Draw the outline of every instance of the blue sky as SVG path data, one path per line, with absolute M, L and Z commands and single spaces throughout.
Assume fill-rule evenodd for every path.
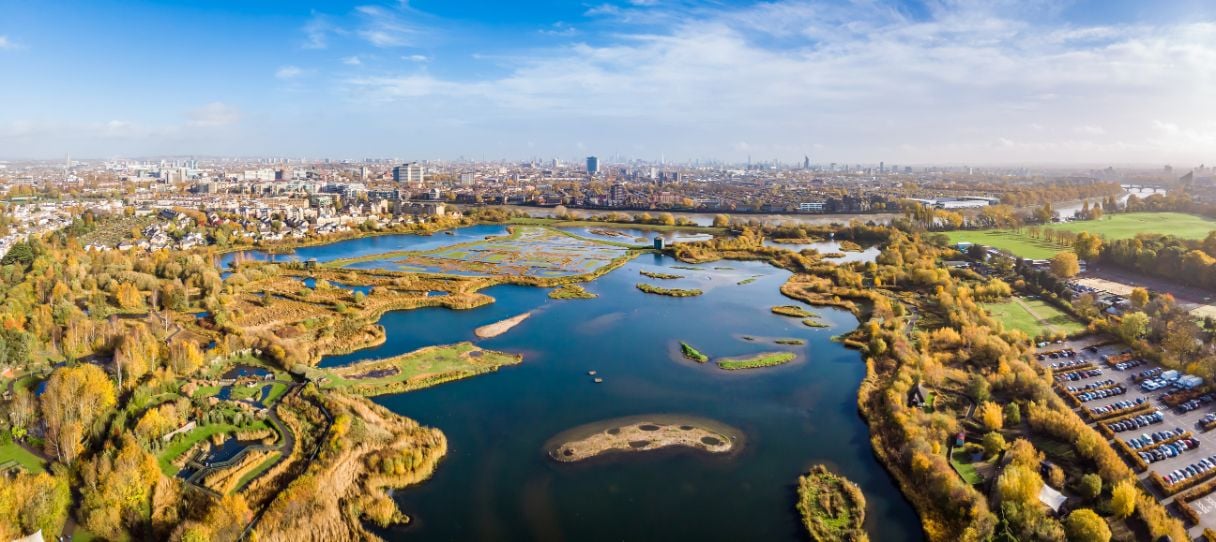
M 800 160 L 807 153 L 814 161 L 912 163 L 1126 163 L 1194 165 L 1216 159 L 1216 1 L 854 0 L 693 1 L 683 0 L 320 2 L 227 1 L 197 2 L 0 0 L 0 158 L 152 156 L 169 154 L 512 159 L 621 155 L 646 159 Z

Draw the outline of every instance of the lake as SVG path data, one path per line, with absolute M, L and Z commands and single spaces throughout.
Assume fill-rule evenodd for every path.
M 833 309 L 814 309 L 831 328 L 809 329 L 797 319 L 771 314 L 771 305 L 798 304 L 777 291 L 790 273 L 759 262 L 719 262 L 689 266 L 660 255 L 645 255 L 585 286 L 601 297 L 591 300 L 550 300 L 542 288 L 500 286 L 484 290 L 496 303 L 466 311 L 432 308 L 387 313 L 380 322 L 388 330 L 385 344 L 346 355 L 325 357 L 324 367 L 395 355 L 429 345 L 474 339 L 473 328 L 533 310 L 533 316 L 499 337 L 477 341 L 481 347 L 523 354 L 524 362 L 493 373 L 424 390 L 373 399 L 389 409 L 444 431 L 450 449 L 431 481 L 396 492 L 396 499 L 414 523 L 379 531 L 389 540 L 806 540 L 796 509 L 796 477 L 822 462 L 860 484 L 868 501 L 868 529 L 873 540 L 923 540 L 918 518 L 871 452 L 868 429 L 856 409 L 856 392 L 865 370 L 860 354 L 829 339 L 858 325 L 851 313 Z M 747 444 L 736 454 L 718 456 L 675 450 L 608 456 L 570 465 L 547 459 L 543 445 L 556 434 L 586 423 L 639 414 L 680 414 L 712 419 L 743 431 Z M 714 358 L 774 351 L 795 351 L 799 359 L 785 366 L 730 372 L 684 360 L 678 353 L 681 339 Z M 638 292 L 638 282 L 705 290 L 701 297 L 675 298 Z M 330 252 L 324 246 L 300 250 L 300 257 L 349 256 L 359 246 Z M 676 280 L 654 280 L 639 275 L 641 269 L 686 276 Z M 805 346 L 774 345 L 777 338 L 800 338 Z M 605 381 L 592 383 L 591 370 Z

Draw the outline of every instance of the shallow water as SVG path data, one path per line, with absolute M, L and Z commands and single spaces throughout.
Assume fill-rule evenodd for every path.
M 794 506 L 796 479 L 816 463 L 825 463 L 857 482 L 867 495 L 870 537 L 882 541 L 922 540 L 918 518 L 871 453 L 868 431 L 856 410 L 856 390 L 865 370 L 859 354 L 829 340 L 857 325 L 851 313 L 830 309 L 814 309 L 831 328 L 809 329 L 797 319 L 771 314 L 770 306 L 796 303 L 777 292 L 789 273 L 758 262 L 720 262 L 677 269 L 674 259 L 647 254 L 585 286 L 601 297 L 591 300 L 550 300 L 541 288 L 502 286 L 484 290 L 498 302 L 467 312 L 436 308 L 385 314 L 386 344 L 322 361 L 327 366 L 399 354 L 427 345 L 474 339 L 472 329 L 532 310 L 534 315 L 503 335 L 477 342 L 483 347 L 524 354 L 524 363 L 489 374 L 424 390 L 374 399 L 392 410 L 445 431 L 450 449 L 431 481 L 396 492 L 396 498 L 415 523 L 382 531 L 389 540 L 806 540 Z M 650 413 L 680 414 L 712 419 L 743 431 L 748 446 L 729 456 L 658 451 L 584 464 L 560 464 L 545 457 L 544 442 L 563 431 L 600 420 Z M 729 372 L 683 359 L 678 352 L 681 339 L 714 358 L 778 351 L 799 352 L 799 360 L 777 367 Z M 705 290 L 701 297 L 674 298 L 643 293 L 634 288 L 638 282 Z M 654 280 L 639 275 L 641 269 L 685 276 L 676 280 Z M 806 345 L 776 345 L 776 338 L 802 338 Z M 592 383 L 591 369 L 605 381 Z M 754 283 L 737 284 L 756 275 Z
M 322 263 L 336 259 L 351 258 L 386 252 L 408 250 L 420 251 L 433 249 L 459 243 L 482 239 L 487 236 L 507 234 L 506 226 L 485 224 L 466 227 L 450 230 L 452 235 L 437 233 L 433 235 L 397 234 L 358 238 L 317 246 L 302 247 L 285 254 L 271 254 L 258 250 L 250 250 L 224 254 L 216 262 L 222 268 L 228 268 L 231 262 L 240 257 L 248 260 L 271 261 L 302 261 L 315 258 Z

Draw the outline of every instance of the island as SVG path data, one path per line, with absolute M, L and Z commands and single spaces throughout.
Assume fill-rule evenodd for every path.
M 638 272 L 643 276 L 650 278 L 661 280 L 672 280 L 684 278 L 686 277 L 684 275 L 672 274 L 657 272 L 642 270 Z
M 581 285 L 577 284 L 566 284 L 548 291 L 548 297 L 552 299 L 593 299 L 599 296 L 588 291 Z
M 495 371 L 505 365 L 514 365 L 522 362 L 522 356 L 482 349 L 468 342 L 449 345 L 431 346 L 390 358 L 366 360 L 334 368 L 308 368 L 307 373 L 308 378 L 318 383 L 322 389 L 338 390 L 354 395 L 371 396 L 411 391 Z
M 723 359 L 717 362 L 719 368 L 726 370 L 738 370 L 760 368 L 780 365 L 788 363 L 792 361 L 797 357 L 796 354 L 789 352 L 772 352 L 768 353 L 763 353 L 744 358 L 733 358 Z
M 801 307 L 793 305 L 772 306 L 771 311 L 775 314 L 792 317 L 803 318 L 807 318 L 814 317 L 814 314 Z
M 476 328 L 475 335 L 479 338 L 492 338 L 503 334 L 518 325 L 531 316 L 531 312 L 526 312 L 516 316 Z
M 688 359 L 701 363 L 707 362 L 711 358 L 698 350 L 696 348 L 685 342 L 681 341 L 680 345 L 683 356 Z
M 799 478 L 797 507 L 805 527 L 813 540 L 824 542 L 844 541 L 857 542 L 868 542 L 868 536 L 863 529 L 866 502 L 861 489 L 855 484 L 842 476 L 833 473 L 822 465 L 815 465 L 809 473 Z
M 671 448 L 692 450 L 712 454 L 727 454 L 739 449 L 742 444 L 742 433 L 736 429 L 712 420 L 687 416 L 652 414 L 600 421 L 570 429 L 550 439 L 545 448 L 551 459 L 564 463 L 577 462 L 609 454 L 645 452 Z
M 645 283 L 637 283 L 636 288 L 646 293 L 676 297 L 693 297 L 702 295 L 702 290 L 698 289 L 690 289 L 668 288 L 660 287 Z

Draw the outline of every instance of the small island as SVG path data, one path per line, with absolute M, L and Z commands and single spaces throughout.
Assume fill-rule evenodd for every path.
M 744 358 L 730 358 L 721 360 L 717 362 L 719 368 L 726 370 L 739 370 L 759 368 L 775 366 L 785 364 L 792 361 L 797 357 L 796 354 L 789 352 L 767 352 Z
M 593 299 L 599 296 L 588 291 L 581 285 L 577 284 L 567 284 L 551 290 L 548 292 L 548 297 L 554 299 Z
M 814 317 L 814 314 L 799 306 L 793 305 L 772 306 L 771 311 L 775 314 L 792 317 L 801 318 L 805 318 Z
M 663 280 L 673 280 L 678 279 L 685 278 L 685 275 L 671 274 L 642 270 L 638 272 L 644 276 L 649 278 Z
M 832 473 L 824 465 L 815 465 L 809 473 L 799 478 L 797 508 L 801 516 L 805 527 L 813 540 L 824 542 L 835 541 L 868 542 L 868 537 L 863 528 L 865 512 L 865 498 L 859 487 L 842 476 Z
M 702 290 L 698 289 L 690 289 L 668 288 L 660 287 L 645 283 L 639 283 L 635 286 L 640 290 L 646 293 L 676 297 L 692 297 L 702 295 Z
M 778 339 L 773 342 L 782 345 L 804 345 L 806 344 L 805 340 L 799 339 Z
M 840 251 L 845 252 L 863 252 L 864 248 L 860 245 L 852 241 L 846 240 L 841 240 L 838 245 Z
M 713 454 L 726 454 L 740 448 L 742 443 L 742 433 L 733 428 L 711 420 L 685 416 L 662 415 L 656 414 L 606 420 L 577 427 L 557 435 L 546 444 L 547 453 L 552 460 L 565 463 L 582 461 L 607 454 L 652 451 L 669 448 L 693 450 Z
M 682 353 L 685 358 L 701 363 L 705 363 L 709 361 L 709 357 L 689 344 L 681 341 L 680 344 Z
M 525 313 L 497 322 L 476 328 L 475 335 L 479 338 L 491 338 L 496 337 L 508 331 L 530 317 L 531 312 L 525 312 Z

